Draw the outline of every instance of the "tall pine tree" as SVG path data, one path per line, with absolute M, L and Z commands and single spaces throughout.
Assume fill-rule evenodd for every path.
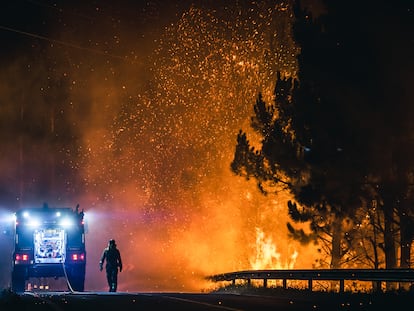
M 402 95 L 391 97 L 396 92 L 407 91 L 404 83 L 395 83 L 392 77 L 381 74 L 387 67 L 385 50 L 389 52 L 395 47 L 381 40 L 381 34 L 389 25 L 375 29 L 378 21 L 390 12 L 390 20 L 402 15 L 404 28 L 412 29 L 412 23 L 408 22 L 410 12 L 403 1 L 393 5 L 382 1 L 361 4 L 328 0 L 323 2 L 328 13 L 315 18 L 296 1 L 294 36 L 300 48 L 298 80 L 278 76 L 275 91 L 275 103 L 267 106 L 259 96 L 255 106 L 255 114 L 251 125 L 262 137 L 261 148 L 257 150 L 250 146 L 246 133 L 240 132 L 232 168 L 236 174 L 257 178 L 259 187 L 267 194 L 276 185 L 282 185 L 294 194 L 296 203 L 290 202 L 288 208 L 293 221 L 309 221 L 313 232 L 310 236 L 289 226 L 292 235 L 306 242 L 315 237 L 326 248 L 331 257 L 330 266 L 337 269 L 363 253 L 356 240 L 363 218 L 370 213 L 361 211 L 361 207 L 374 200 L 384 216 L 382 223 L 375 224 L 375 228 L 383 228 L 383 243 L 374 241 L 374 252 L 378 245 L 383 245 L 387 269 L 396 267 L 396 239 L 399 235 L 403 249 L 401 263 L 409 262 L 412 233 L 408 228 L 412 221 L 412 199 L 411 178 L 414 165 L 412 153 L 401 153 L 405 147 L 411 152 L 412 141 L 409 135 L 405 135 L 410 129 L 407 117 L 408 109 L 408 99 Z M 404 35 L 409 33 L 404 29 L 403 34 L 399 33 L 398 47 L 405 44 Z M 390 40 L 394 32 L 402 26 L 395 26 L 387 32 Z M 400 230 L 396 235 L 397 222 Z M 374 266 L 379 267 L 377 258 Z

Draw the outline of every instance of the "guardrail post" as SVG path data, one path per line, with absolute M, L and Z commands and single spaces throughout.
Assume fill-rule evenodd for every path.
M 342 293 L 344 292 L 344 284 L 345 280 L 343 279 L 340 280 L 340 285 L 339 292 Z
M 375 292 L 381 292 L 382 290 L 382 282 L 380 281 L 375 281 L 377 282 L 373 282 L 373 288 Z
M 311 291 L 312 291 L 312 279 L 309 279 L 308 282 L 308 290 Z
M 287 279 L 284 278 L 283 281 L 283 289 L 287 289 Z
M 266 288 L 267 288 L 267 280 L 265 277 L 263 280 L 263 287 Z

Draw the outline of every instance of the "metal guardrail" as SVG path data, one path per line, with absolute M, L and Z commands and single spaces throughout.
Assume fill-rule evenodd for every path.
M 381 282 L 405 282 L 414 283 L 414 269 L 312 269 L 308 270 L 249 270 L 225 273 L 208 276 L 207 279 L 215 282 L 226 281 L 230 281 L 235 284 L 237 280 L 246 280 L 250 286 L 251 280 L 263 280 L 263 286 L 267 288 L 267 280 L 283 280 L 283 288 L 287 288 L 287 280 L 308 280 L 308 289 L 312 291 L 312 283 L 314 280 L 333 281 L 339 281 L 340 284 L 339 291 L 343 293 L 346 280 L 371 281 L 377 283 L 377 287 L 381 288 Z

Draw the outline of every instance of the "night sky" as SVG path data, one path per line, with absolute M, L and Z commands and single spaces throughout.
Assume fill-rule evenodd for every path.
M 309 251 L 287 240 L 286 228 L 287 214 L 286 206 L 287 194 L 266 198 L 259 193 L 254 184 L 232 174 L 230 168 L 239 129 L 247 130 L 258 92 L 262 92 L 266 100 L 270 100 L 278 70 L 292 75 L 297 69 L 296 56 L 298 52 L 291 37 L 292 11 L 283 1 L 53 1 L 17 1 L 2 1 L 0 12 L 0 119 L 0 168 L 2 172 L 0 183 L 0 207 L 3 214 L 30 205 L 75 206 L 79 203 L 88 217 L 86 290 L 106 290 L 106 281 L 98 269 L 99 257 L 109 238 L 115 238 L 124 260 L 124 271 L 119 276 L 119 291 L 199 291 L 208 286 L 202 280 L 203 276 L 220 272 L 258 268 L 291 268 L 310 267 L 314 259 Z M 9 270 L 3 268 L 0 275 L 0 286 L 7 286 Z M 10 236 L 5 235 L 0 238 L 4 245 L 9 245 Z M 1 258 L 2 267 L 7 267 L 7 259 Z

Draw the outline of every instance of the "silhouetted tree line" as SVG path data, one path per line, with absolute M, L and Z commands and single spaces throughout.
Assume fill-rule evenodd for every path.
M 294 198 L 287 207 L 292 221 L 287 224 L 291 237 L 305 243 L 317 242 L 321 253 L 319 266 L 336 268 L 359 267 L 384 268 L 411 267 L 413 262 L 411 252 L 414 232 L 414 123 L 412 119 L 413 87 L 412 82 L 414 46 L 414 17 L 413 4 L 408 1 L 350 1 L 322 0 L 325 11 L 316 16 L 298 1 L 294 3 L 295 20 L 293 35 L 300 49 L 298 57 L 299 69 L 296 77 L 278 74 L 274 92 L 274 102 L 266 104 L 258 94 L 250 127 L 260 135 L 260 147 L 253 147 L 244 131 L 239 131 L 234 158 L 231 164 L 232 171 L 238 175 L 255 179 L 260 190 L 265 194 L 275 193 L 282 188 L 291 192 Z M 300 229 L 299 223 L 309 223 L 309 230 Z

